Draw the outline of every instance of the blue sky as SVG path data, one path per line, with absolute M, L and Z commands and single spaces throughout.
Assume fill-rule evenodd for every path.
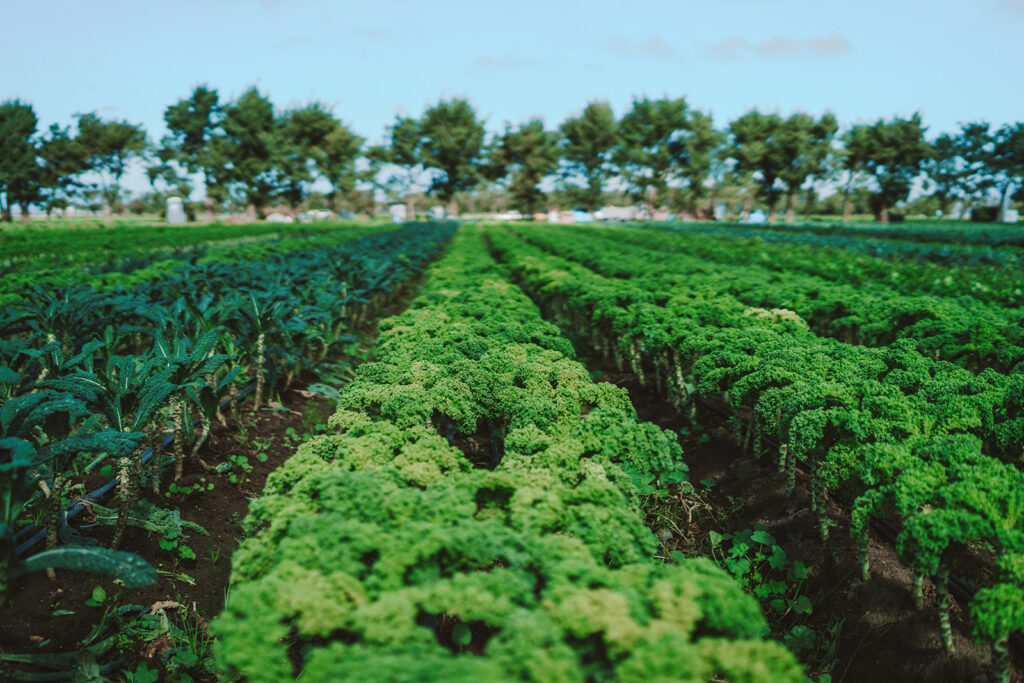
M 282 109 L 320 100 L 369 141 L 378 143 L 396 114 L 417 116 L 440 98 L 467 97 L 493 131 L 538 115 L 552 128 L 594 99 L 607 100 L 621 116 L 635 96 L 685 96 L 690 104 L 712 112 L 719 127 L 753 107 L 782 113 L 834 111 L 843 126 L 921 111 L 931 135 L 955 129 L 960 122 L 983 120 L 998 124 L 1024 119 L 1024 0 L 865 0 L 858 2 L 831 0 L 606 1 L 522 0 L 512 3 L 455 0 L 348 2 L 321 0 L 179 0 L 175 2 L 35 0 L 6 3 L 0 54 L 0 100 L 17 97 L 34 105 L 42 125 L 71 123 L 76 112 L 96 111 L 102 116 L 144 124 L 152 140 L 164 134 L 163 109 L 205 82 L 230 100 L 254 84 Z

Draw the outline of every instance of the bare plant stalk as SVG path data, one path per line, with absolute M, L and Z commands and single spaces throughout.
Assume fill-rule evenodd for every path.
M 44 366 L 41 372 L 36 381 L 41 382 L 47 378 L 48 374 L 48 368 Z M 52 343 L 58 341 L 53 333 L 47 333 L 46 338 L 47 343 Z M 52 570 L 48 570 L 48 573 L 52 572 Z
M 114 534 L 111 544 L 111 549 L 116 549 L 121 541 L 126 527 L 132 496 L 131 456 L 118 458 L 118 472 L 117 476 L 118 494 L 118 515 L 115 526 Z
M 54 480 L 54 485 L 52 489 L 42 480 L 39 481 L 39 486 L 45 497 L 46 513 L 46 545 L 47 549 L 52 549 L 56 547 L 57 541 L 57 527 L 59 519 L 59 509 L 60 501 L 59 492 L 60 488 L 58 484 L 61 478 L 58 474 Z M 46 568 L 46 576 L 52 581 L 57 580 L 54 568 Z
M 211 421 L 204 416 L 200 417 L 201 425 L 201 432 L 195 444 L 194 444 L 191 456 L 202 462 L 198 455 L 201 447 L 204 445 L 210 434 L 211 430 Z
M 174 457 L 174 481 L 179 481 L 183 475 L 183 466 L 184 460 L 182 406 L 180 399 L 176 396 L 170 397 L 170 409 L 172 414 L 172 418 L 174 433 L 173 449 Z
M 924 577 L 923 573 L 915 569 L 913 574 L 912 585 L 913 601 L 916 609 L 922 609 L 924 604 L 923 591 L 923 581 Z
M 866 525 L 864 529 L 858 536 L 858 558 L 861 569 L 861 577 L 863 581 L 868 581 L 870 577 L 870 564 L 869 541 L 869 535 Z
M 157 449 L 156 445 L 154 445 L 152 451 L 152 456 L 150 460 L 150 464 L 151 490 L 155 495 L 159 495 L 161 488 L 160 483 L 161 469 L 160 454 Z M 141 448 L 145 449 L 144 444 Z
M 1008 639 L 1003 639 L 993 643 L 991 656 L 993 677 L 997 683 L 1009 683 L 1010 679 L 1010 657 L 1008 645 Z
M 936 589 L 938 597 L 938 604 L 940 628 L 944 649 L 951 654 L 955 651 L 950 621 L 950 603 L 948 585 L 949 570 L 941 567 L 936 578 Z
M 261 407 L 265 386 L 265 377 L 263 368 L 264 364 L 265 344 L 265 335 L 262 331 L 257 337 L 256 360 L 256 386 L 254 400 L 254 410 L 258 411 Z

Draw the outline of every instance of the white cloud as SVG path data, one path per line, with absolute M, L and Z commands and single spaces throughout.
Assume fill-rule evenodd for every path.
M 298 36 L 292 36 L 273 44 L 275 49 L 298 47 L 304 47 L 313 45 L 314 41 L 311 39 Z
M 621 57 L 651 57 L 663 59 L 671 59 L 676 55 L 676 51 L 657 36 L 651 36 L 645 41 L 633 41 L 618 37 L 614 37 L 605 42 L 605 48 L 614 55 Z
M 853 46 L 849 39 L 834 31 L 830 35 L 800 39 L 793 39 L 777 36 L 768 40 L 753 42 L 741 37 L 730 37 L 708 46 L 707 51 L 714 58 L 720 61 L 732 61 L 753 55 L 762 57 L 811 56 L 830 56 L 852 52 Z
M 524 59 L 508 56 L 495 57 L 489 56 L 482 56 L 475 61 L 473 65 L 476 68 L 494 70 L 505 70 L 531 66 L 535 66 L 540 63 L 534 59 Z
M 373 40 L 386 40 L 391 38 L 392 34 L 386 30 L 373 27 L 357 26 L 348 26 L 345 30 L 350 34 L 357 37 Z

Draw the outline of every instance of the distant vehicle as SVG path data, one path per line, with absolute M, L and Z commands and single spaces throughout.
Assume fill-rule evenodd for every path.
M 584 209 L 574 209 L 572 212 L 573 219 L 575 223 L 591 223 L 595 221 L 594 216 Z
M 270 213 L 265 219 L 266 222 L 271 223 L 295 223 L 295 218 L 289 215 L 281 213 Z
M 342 220 L 351 220 L 355 218 L 355 215 L 353 211 L 343 209 L 338 212 L 338 218 Z
M 309 223 L 320 220 L 329 220 L 334 217 L 332 211 L 320 209 L 321 210 L 312 210 L 301 213 L 296 216 L 296 219 L 301 223 Z
M 434 206 L 426 211 L 426 217 L 430 220 L 443 220 L 449 218 L 449 215 L 443 207 L 439 206 Z
M 751 224 L 762 224 L 766 222 L 766 216 L 764 212 L 759 209 L 751 213 L 745 222 Z
M 595 220 L 606 221 L 628 221 L 636 219 L 638 212 L 637 207 L 633 206 L 620 207 L 616 206 L 606 206 L 594 213 Z
M 407 207 L 403 204 L 394 204 L 389 207 L 389 213 L 393 224 L 402 224 L 407 218 Z

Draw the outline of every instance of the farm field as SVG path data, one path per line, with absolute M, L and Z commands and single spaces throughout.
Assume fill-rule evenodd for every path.
M 112 242 L 109 229 L 0 234 L 7 270 L 0 292 L 0 454 L 2 466 L 0 665 L 11 680 L 421 680 L 978 680 L 1019 678 L 1015 640 L 1024 626 L 1024 318 L 1018 238 L 1007 229 L 974 235 L 953 224 L 904 225 L 889 229 L 699 225 L 414 224 L 196 228 L 188 242 L 167 231 L 125 226 Z

